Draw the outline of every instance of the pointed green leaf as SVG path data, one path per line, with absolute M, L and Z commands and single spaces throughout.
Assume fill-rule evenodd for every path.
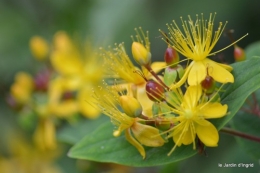
M 92 133 L 86 136 L 70 150 L 68 155 L 73 158 L 85 159 L 90 160 L 102 162 L 111 162 L 126 165 L 140 167 L 160 165 L 178 161 L 192 156 L 198 152 L 192 149 L 192 145 L 188 146 L 177 147 L 173 154 L 171 156 L 167 156 L 167 154 L 174 145 L 172 140 L 161 147 L 154 148 L 146 147 L 146 158 L 143 160 L 136 148 L 135 148 L 126 141 L 124 135 L 122 135 L 119 137 L 115 137 L 112 135 L 113 131 L 113 125 L 109 122 L 102 126 Z
M 260 41 L 256 42 L 255 42 L 251 44 L 245 48 L 246 59 L 250 59 L 254 57 L 260 57 Z
M 229 113 L 224 117 L 220 119 L 216 119 L 212 120 L 213 124 L 219 129 L 220 129 L 229 121 L 233 118 L 233 117 L 238 111 L 244 103 L 247 97 L 253 92 L 260 88 L 260 70 L 259 66 L 260 62 L 260 58 L 256 57 L 250 59 L 245 61 L 232 64 L 233 69 L 232 74 L 234 75 L 235 81 L 233 84 L 226 84 L 223 88 L 223 92 L 222 94 L 220 90 L 221 98 L 221 103 L 226 104 L 228 105 L 228 109 Z

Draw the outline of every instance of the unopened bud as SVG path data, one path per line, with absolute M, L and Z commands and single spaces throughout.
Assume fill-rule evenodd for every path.
M 159 101 L 163 100 L 164 96 L 164 87 L 156 82 L 152 80 L 148 80 L 150 81 L 147 81 L 146 86 L 146 92 L 149 99 L 153 101 Z
M 176 50 L 171 47 L 168 47 L 165 52 L 164 57 L 165 61 L 167 65 L 172 65 L 172 67 L 175 67 L 179 61 L 179 56 Z
M 142 66 L 144 66 L 150 64 L 151 60 L 151 53 L 147 51 L 147 50 L 141 43 L 137 42 L 133 42 L 132 47 L 132 53 L 134 58 L 136 62 Z
M 34 81 L 35 89 L 38 91 L 47 91 L 50 77 L 51 73 L 50 75 L 50 71 L 46 70 L 42 71 L 37 74 L 36 75 L 34 79 Z
M 172 67 L 171 66 L 166 68 L 165 67 L 164 79 L 164 83 L 168 86 L 169 86 L 175 82 L 177 82 L 183 75 L 184 71 L 182 66 L 180 65 L 176 65 L 178 66 Z
M 27 73 L 23 72 L 18 72 L 15 77 L 15 81 L 12 85 L 10 90 L 11 94 L 16 101 L 22 103 L 24 103 L 30 100 L 31 96 L 31 92 L 33 91 L 34 87 L 33 79 L 31 75 Z
M 236 62 L 238 62 L 242 61 L 246 59 L 244 50 L 240 47 L 236 45 L 234 47 L 234 57 Z
M 41 60 L 45 59 L 47 56 L 49 49 L 48 42 L 47 44 L 46 40 L 41 37 L 37 36 L 35 36 L 31 38 L 30 43 L 30 48 L 33 55 L 36 59 Z
M 160 117 L 159 117 L 155 119 L 155 126 L 159 129 L 163 131 L 169 130 L 171 127 L 171 123 L 167 120 L 164 119 Z
M 216 85 L 215 81 L 212 77 L 207 75 L 206 77 L 201 83 L 202 88 L 205 90 L 206 94 L 211 94 L 215 91 Z
M 123 96 L 120 96 L 120 104 L 125 113 L 129 116 L 135 118 L 135 117 L 139 117 L 142 113 L 142 107 L 138 100 L 133 97 L 125 95 L 121 95 Z

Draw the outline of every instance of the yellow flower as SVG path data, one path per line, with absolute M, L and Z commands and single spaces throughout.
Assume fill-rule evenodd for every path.
M 77 91 L 77 101 L 79 108 L 80 112 L 85 116 L 89 118 L 95 118 L 99 115 L 99 111 L 94 106 L 87 104 L 92 98 L 89 93 L 90 93 L 92 88 L 97 86 L 100 83 L 103 76 L 103 68 L 100 68 L 100 59 L 97 54 L 92 48 L 88 42 L 83 52 L 79 50 L 65 32 L 60 31 L 55 35 L 54 40 L 54 50 L 51 54 L 51 61 L 53 66 L 56 71 L 60 74 L 63 81 L 63 87 L 70 91 Z
M 49 52 L 49 48 L 48 44 L 46 40 L 39 36 L 35 36 L 30 39 L 30 48 L 33 55 L 36 59 L 40 60 L 44 60 L 47 56 L 47 55 Z
M 44 94 L 40 96 L 44 98 L 44 99 L 35 100 L 34 108 L 36 113 L 38 117 L 38 123 L 36 129 L 34 133 L 34 140 L 39 148 L 43 150 L 51 150 L 55 149 L 57 145 L 56 142 L 56 127 L 55 122 L 57 118 L 69 118 L 78 113 L 79 107 L 75 98 L 70 98 L 66 99 L 62 98 L 64 93 L 67 91 L 64 85 L 62 78 L 57 77 L 49 81 L 49 85 L 47 93 L 42 93 Z
M 213 34 L 213 28 L 215 16 L 210 15 L 209 20 L 204 20 L 202 13 L 201 19 L 197 16 L 196 21 L 193 21 L 189 15 L 189 21 L 182 21 L 183 33 L 177 25 L 175 21 L 173 21 L 173 25 L 167 25 L 169 30 L 169 39 L 161 30 L 161 32 L 166 38 L 169 42 L 173 48 L 189 59 L 193 60 L 186 69 L 182 79 L 177 83 L 172 85 L 171 88 L 176 88 L 182 85 L 188 77 L 188 85 L 198 85 L 203 80 L 204 80 L 207 74 L 211 77 L 218 82 L 223 83 L 234 82 L 234 76 L 228 71 L 232 71 L 232 67 L 227 65 L 217 63 L 206 57 L 213 55 L 219 51 L 212 53 L 211 52 L 221 35 L 224 29 L 226 24 L 222 28 L 222 22 L 220 22 L 217 30 Z
M 178 124 L 176 126 L 169 130 L 171 134 L 167 137 L 173 137 L 175 145 L 168 155 L 172 153 L 177 146 L 181 146 L 182 144 L 187 145 L 193 143 L 193 148 L 196 149 L 195 140 L 196 136 L 198 136 L 199 140 L 207 146 L 212 147 L 217 146 L 219 138 L 218 132 L 214 125 L 206 119 L 220 118 L 226 115 L 228 106 L 217 102 L 210 102 L 210 100 L 206 101 L 203 96 L 201 86 L 197 85 L 198 86 L 189 86 L 183 97 L 181 89 L 175 91 L 176 97 L 171 98 L 172 101 L 168 103 L 172 105 L 172 112 L 179 115 L 179 116 L 168 119 Z
M 45 116 L 52 115 L 58 117 L 64 118 L 69 117 L 74 115 L 79 111 L 79 107 L 77 102 L 74 97 L 65 99 L 62 98 L 65 93 L 66 95 L 66 92 L 70 92 L 64 85 L 64 80 L 60 77 L 56 77 L 49 82 L 48 96 L 47 111 L 47 115 Z
M 97 100 L 92 104 L 97 104 L 100 108 L 104 114 L 110 117 L 114 125 L 117 126 L 117 130 L 114 131 L 113 135 L 116 137 L 120 135 L 124 131 L 127 141 L 135 147 L 139 152 L 145 159 L 145 151 L 143 145 L 153 147 L 158 147 L 163 145 L 165 141 L 163 139 L 159 134 L 159 130 L 155 128 L 141 123 L 143 120 L 139 118 L 133 118 L 132 115 L 126 115 L 127 112 L 135 112 L 135 116 L 140 113 L 140 107 L 137 100 L 130 95 L 131 91 L 128 91 L 128 95 L 124 95 L 120 96 L 117 91 L 116 87 L 111 87 L 106 85 L 99 88 L 105 90 L 105 94 L 99 96 L 95 90 L 94 94 L 94 98 Z M 122 110 L 126 109 L 126 112 L 122 112 L 117 106 L 120 106 Z M 128 101 L 132 101 L 134 100 L 133 104 Z M 126 98 L 132 98 L 128 100 Z M 120 97 L 124 97 L 123 99 Z

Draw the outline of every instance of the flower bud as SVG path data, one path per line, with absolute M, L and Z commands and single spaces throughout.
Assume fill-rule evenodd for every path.
M 135 118 L 135 117 L 139 117 L 142 113 L 142 107 L 138 100 L 133 97 L 125 95 L 121 95 L 123 96 L 120 96 L 120 104 L 125 113 L 129 116 Z
M 164 83 L 168 86 L 169 86 L 175 82 L 177 82 L 183 75 L 184 71 L 182 66 L 180 65 L 176 65 L 178 66 L 172 67 L 171 66 L 166 68 L 165 67 L 164 79 Z
M 40 60 L 44 60 L 47 56 L 49 49 L 48 43 L 43 38 L 38 36 L 35 36 L 31 38 L 30 43 L 30 48 L 33 55 L 36 59 Z
M 43 92 L 47 91 L 50 77 L 51 73 L 50 75 L 50 71 L 46 70 L 42 71 L 36 74 L 35 79 L 34 77 L 34 81 L 35 89 L 38 91 L 43 91 Z
M 165 61 L 167 64 L 168 65 L 174 65 L 171 67 L 175 67 L 179 61 L 179 56 L 176 50 L 171 47 L 168 47 L 165 52 L 164 57 Z
M 215 81 L 212 77 L 207 75 L 206 77 L 201 83 L 202 88 L 204 89 L 207 95 L 211 94 L 215 91 L 216 85 Z
M 16 101 L 22 103 L 24 103 L 30 100 L 31 96 L 31 92 L 33 91 L 34 87 L 33 79 L 31 75 L 27 73 L 23 72 L 18 72 L 15 77 L 15 81 L 12 85 L 10 90 L 11 94 Z
M 133 56 L 137 63 L 141 65 L 142 66 L 144 66 L 150 64 L 151 60 L 151 53 L 147 51 L 147 50 L 141 43 L 137 42 L 133 42 L 132 47 L 132 52 Z
M 168 121 L 160 117 L 157 117 L 155 120 L 155 126 L 160 130 L 165 131 L 170 129 L 171 127 L 171 123 Z
M 146 93 L 149 99 L 153 101 L 159 101 L 163 100 L 164 96 L 164 87 L 156 82 L 152 80 L 148 80 L 150 81 L 147 81 L 146 86 Z
M 244 50 L 240 47 L 236 45 L 234 47 L 234 57 L 236 62 L 238 62 L 242 61 L 246 59 Z

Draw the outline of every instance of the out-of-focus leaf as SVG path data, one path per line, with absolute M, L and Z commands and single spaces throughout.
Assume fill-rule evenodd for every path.
M 251 44 L 245 48 L 246 58 L 249 59 L 255 57 L 260 57 L 260 41 L 256 42 L 255 42 Z

